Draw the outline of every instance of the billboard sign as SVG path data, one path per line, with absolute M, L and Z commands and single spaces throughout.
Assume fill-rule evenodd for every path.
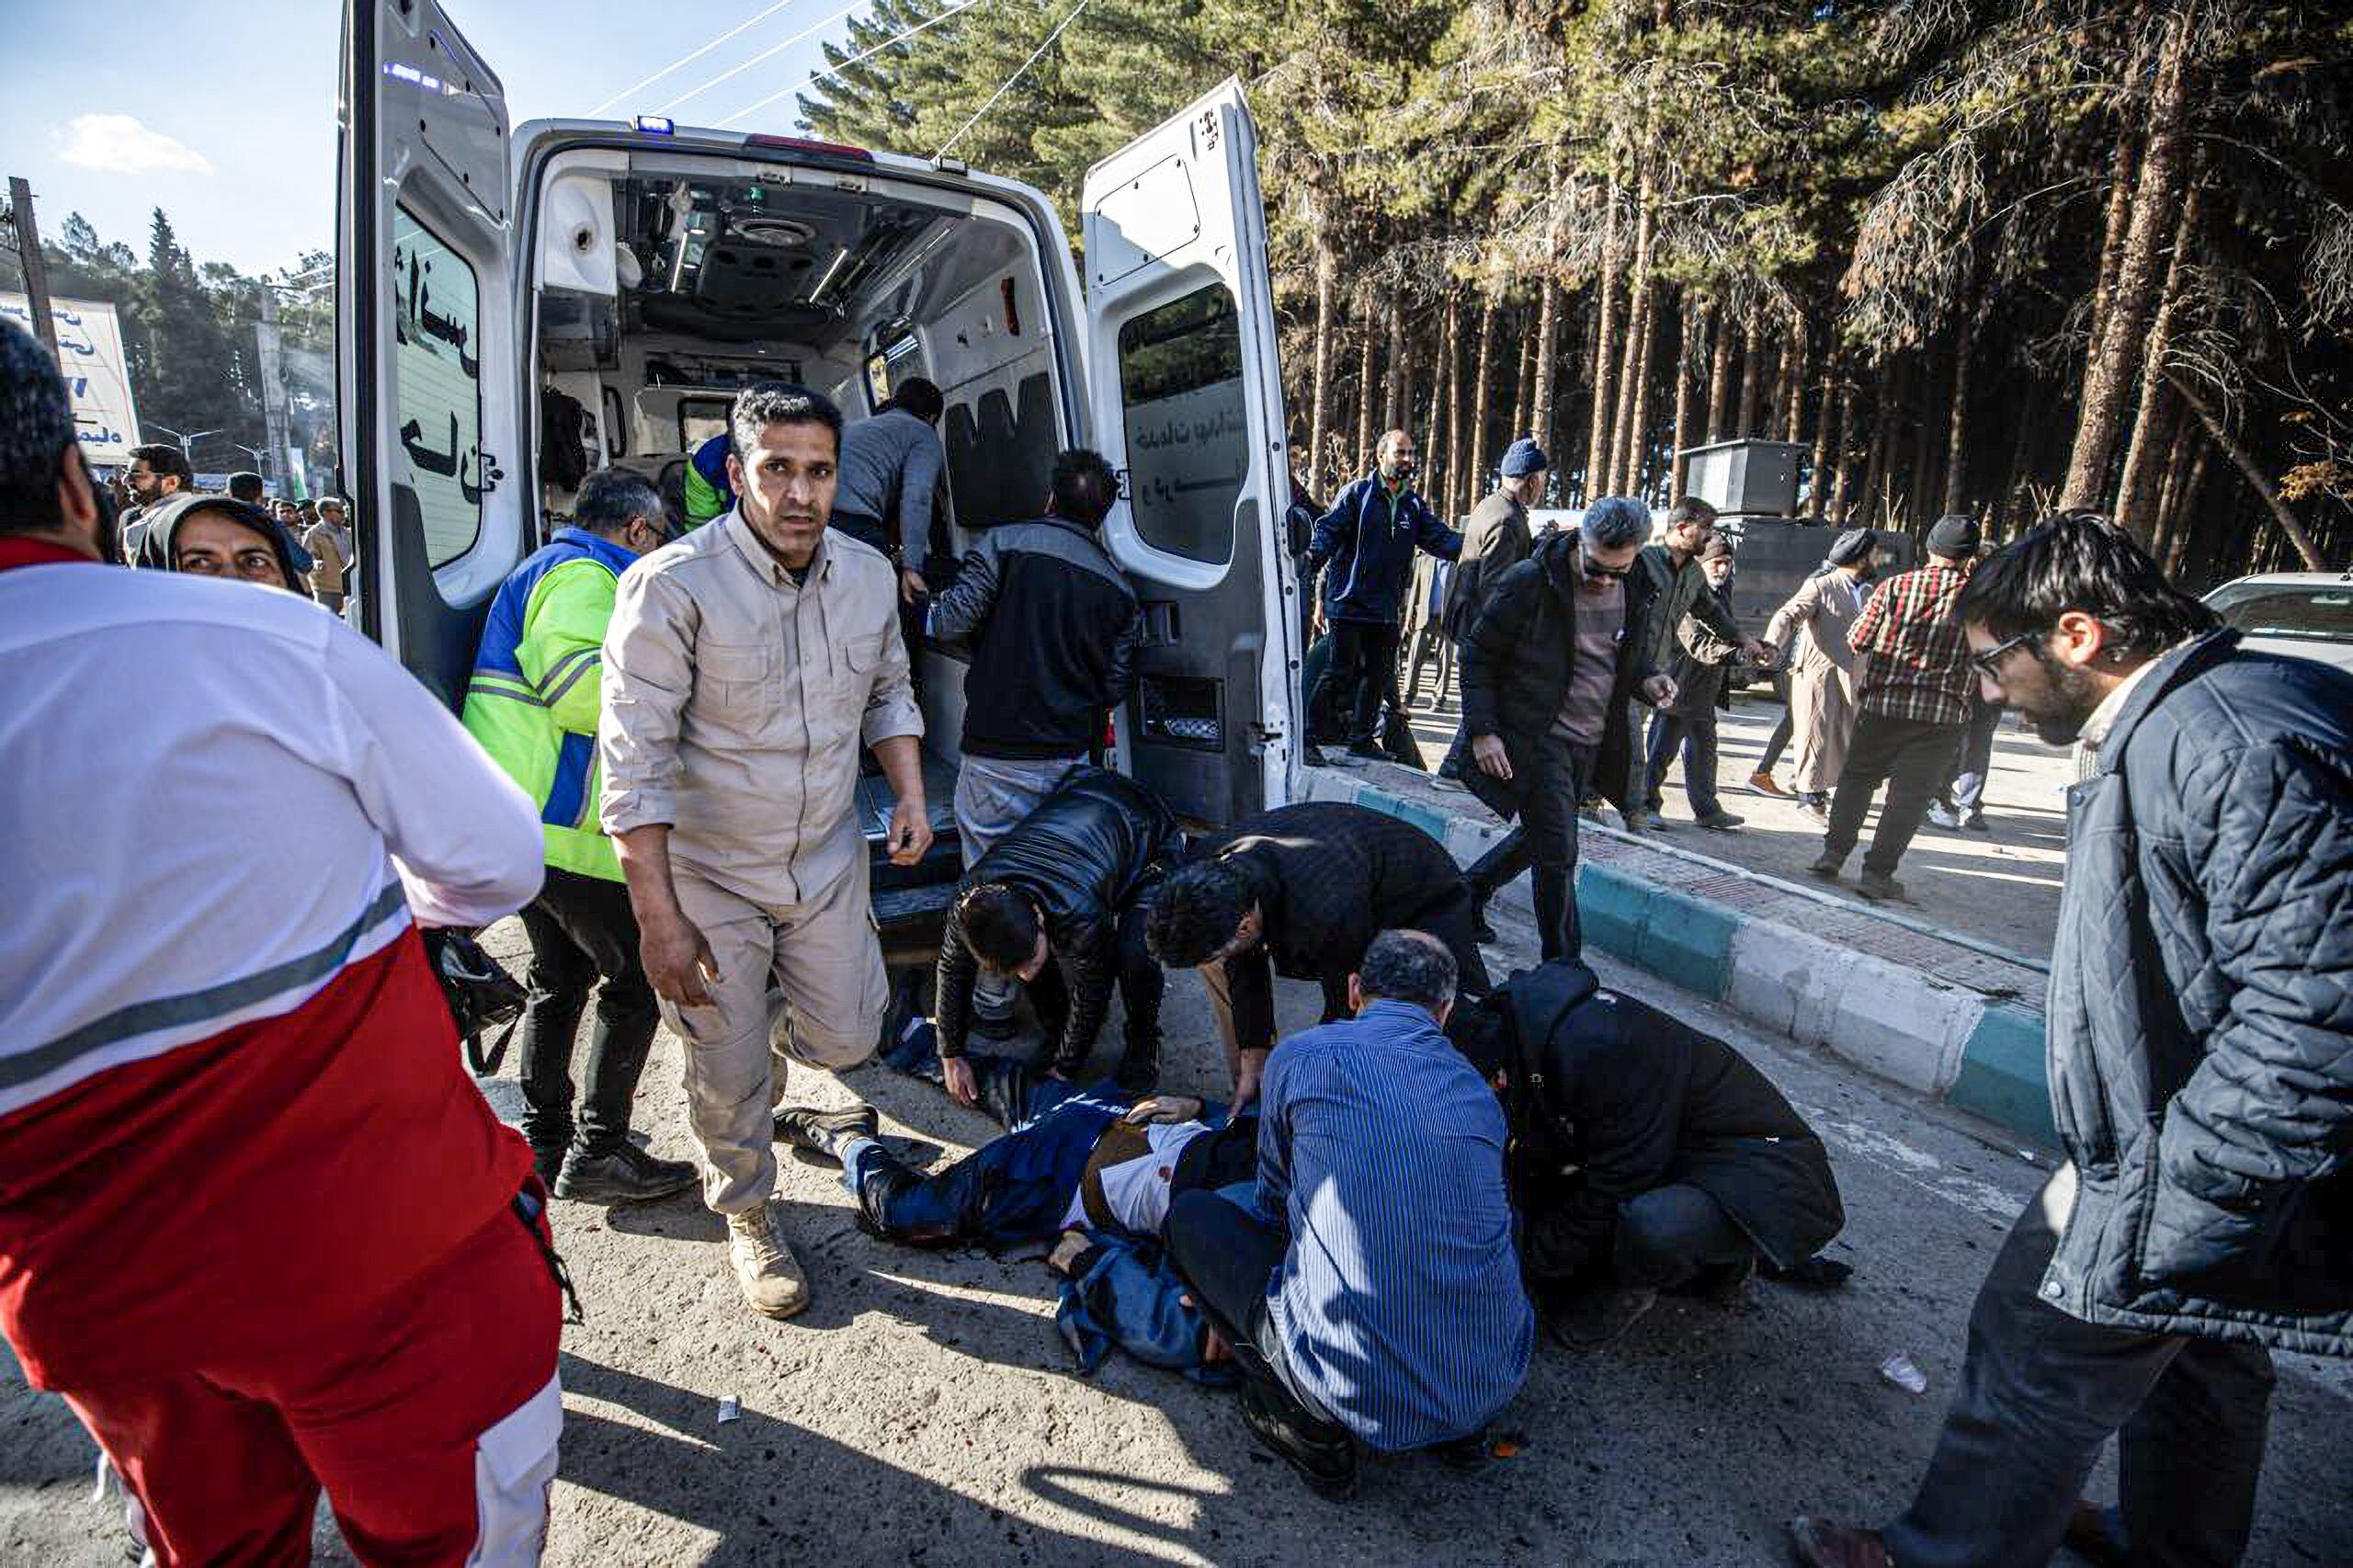
M 93 463 L 121 466 L 129 463 L 129 449 L 141 441 L 116 308 L 110 304 L 52 297 L 51 303 L 61 367 L 71 396 L 78 438 L 86 458 Z M 28 298 L 21 292 L 0 291 L 0 314 L 32 331 Z

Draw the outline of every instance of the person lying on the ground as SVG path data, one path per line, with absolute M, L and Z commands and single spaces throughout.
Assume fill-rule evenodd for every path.
M 866 1227 L 887 1239 L 920 1247 L 973 1244 L 999 1250 L 1055 1239 L 1074 1229 L 1157 1237 L 1173 1195 L 1197 1187 L 1213 1188 L 1250 1178 L 1256 1138 L 1256 1118 L 1236 1118 L 1212 1127 L 1206 1102 L 1191 1096 L 1142 1097 L 1123 1093 L 1109 1080 L 1083 1087 L 1010 1057 L 978 1055 L 951 1059 L 964 1071 L 974 1104 L 1006 1131 L 938 1175 L 926 1174 L 892 1153 L 879 1141 L 877 1113 L 868 1105 L 833 1111 L 787 1107 L 775 1114 L 775 1137 L 794 1147 L 838 1161 Z M 881 1058 L 896 1070 L 948 1087 L 928 1026 L 912 1021 Z
M 1551 1332 L 1575 1349 L 1593 1349 L 1615 1338 L 1654 1304 L 1659 1290 L 1688 1287 L 1728 1301 L 1762 1261 L 1804 1283 L 1836 1283 L 1844 1272 L 1816 1256 L 1844 1227 L 1840 1195 L 1821 1140 L 1765 1075 L 1728 1045 L 1631 996 L 1605 990 L 1583 962 L 1554 960 L 1515 976 L 1490 997 L 1481 1026 L 1453 1030 L 1461 1049 L 1500 1090 L 1512 1126 L 1511 1193 L 1521 1216 L 1527 1277 Z
M 1243 822 L 1168 878 L 1154 901 L 1147 932 L 1152 952 L 1165 966 L 1200 969 L 1220 1030 L 1238 1106 L 1251 1102 L 1275 1035 L 1272 975 L 1316 980 L 1324 990 L 1325 1024 L 1349 1016 L 1348 982 L 1376 934 L 1390 927 L 1427 932 L 1448 949 L 1464 994 L 1483 994 L 1488 982 L 1476 942 L 1473 897 L 1445 846 L 1406 821 L 1351 803 L 1308 802 L 1284 806 Z
M 1345 1497 L 1355 1486 L 1359 1445 L 1388 1454 L 1426 1448 L 1462 1464 L 1483 1458 L 1485 1424 L 1519 1391 L 1530 1359 L 1535 1323 L 1521 1281 L 1503 1167 L 1507 1123 L 1493 1092 L 1440 1030 L 1457 997 L 1455 964 L 1445 944 L 1425 932 L 1389 930 L 1372 939 L 1347 987 L 1356 1018 L 1292 1035 L 1272 1054 L 1265 1075 L 1256 1193 L 1240 1200 L 1198 1189 L 1176 1196 L 1163 1229 L 1171 1261 L 1243 1369 L 1245 1426 L 1324 1497 Z
M 1164 976 L 1145 947 L 1146 913 L 1153 892 L 1183 849 L 1183 835 L 1168 808 L 1142 785 L 1106 769 L 1083 767 L 1061 783 L 971 867 L 946 924 L 937 970 L 935 1021 L 947 1088 L 964 1105 L 978 1104 L 973 1072 L 964 1056 L 976 983 L 983 973 L 1025 983 L 1046 1032 L 1036 1059 L 1040 1071 L 1065 1080 L 1081 1073 L 1107 1016 L 1116 983 L 1126 1018 L 1126 1042 L 1117 1082 L 1130 1095 L 1148 1094 L 1157 1082 Z

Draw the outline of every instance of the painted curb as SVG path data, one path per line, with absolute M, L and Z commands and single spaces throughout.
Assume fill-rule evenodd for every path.
M 1727 1004 L 1749 1021 L 1809 1045 L 1821 1047 L 1882 1078 L 1962 1108 L 2047 1149 L 2057 1145 L 2044 1071 L 2043 1016 L 1900 964 L 1827 942 L 1792 926 L 1756 917 L 1608 866 L 1586 862 L 1577 868 L 1576 894 L 1585 939 L 1591 947 L 1690 992 Z M 1466 865 L 1505 835 L 1506 828 L 1456 816 L 1329 767 L 1306 769 L 1308 799 L 1358 803 L 1414 823 Z M 1529 892 L 1518 881 L 1498 894 L 1516 912 L 1529 912 Z

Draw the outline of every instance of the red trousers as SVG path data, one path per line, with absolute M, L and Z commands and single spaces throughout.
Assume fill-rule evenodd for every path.
M 535 1562 L 544 1535 L 546 1489 L 553 1480 L 561 1405 L 554 1381 L 562 1304 L 548 1264 L 515 1213 L 503 1210 L 441 1263 L 392 1297 L 267 1355 L 109 1385 L 102 1382 L 60 1390 L 114 1464 L 144 1513 L 147 1541 L 165 1564 L 300 1564 L 309 1562 L 313 1511 L 323 1486 L 349 1547 L 364 1563 L 413 1565 Z

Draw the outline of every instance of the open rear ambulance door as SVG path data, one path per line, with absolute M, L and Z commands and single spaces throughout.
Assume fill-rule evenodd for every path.
M 529 548 L 535 529 L 521 475 L 529 470 L 522 442 L 507 114 L 501 85 L 434 0 L 346 0 L 339 119 L 337 295 L 338 421 L 346 485 L 355 511 L 358 623 L 454 708 L 460 702 L 491 595 Z
M 1254 130 L 1238 82 L 1231 80 L 1087 173 L 1082 195 L 1091 427 L 1105 457 L 1122 476 L 1122 499 L 1105 524 L 1105 541 L 1138 588 L 1146 619 L 1138 690 L 1121 726 L 1129 769 L 1183 816 L 1222 825 L 1288 800 L 1302 731 L 1295 687 L 1302 631 L 1292 561 L 1281 543 L 1289 491 L 1283 409 Z

